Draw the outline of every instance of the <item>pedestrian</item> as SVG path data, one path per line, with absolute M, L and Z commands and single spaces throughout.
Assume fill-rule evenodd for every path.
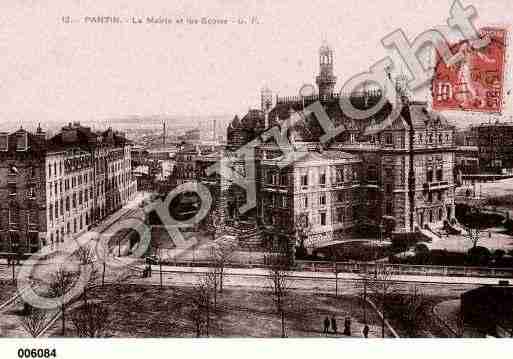
M 344 335 L 349 336 L 351 335 L 351 330 L 350 325 L 351 327 L 351 321 L 349 317 L 346 317 L 344 323 Z
M 332 316 L 331 321 L 331 327 L 335 335 L 336 333 L 337 335 L 337 325 L 336 320 L 334 316 Z
M 369 328 L 367 324 L 366 323 L 363 329 L 363 334 L 365 338 L 368 338 Z
M 323 333 L 327 335 L 329 331 L 330 321 L 328 317 L 326 316 L 324 320 L 324 329 Z
M 151 265 L 152 264 L 148 265 L 148 269 L 149 277 L 153 276 L 152 275 L 152 269 Z

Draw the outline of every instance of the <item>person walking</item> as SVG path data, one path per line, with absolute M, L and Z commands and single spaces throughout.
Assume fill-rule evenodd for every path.
M 364 338 L 368 338 L 369 328 L 367 324 L 366 323 L 363 329 L 363 332 Z
M 326 316 L 324 320 L 324 329 L 323 333 L 327 335 L 329 331 L 330 321 L 328 317 Z
M 337 335 L 337 325 L 335 316 L 332 316 L 331 321 L 331 327 L 335 335 L 336 333 Z
M 344 335 L 349 336 L 351 335 L 351 328 L 350 330 L 351 325 L 351 321 L 349 317 L 346 317 L 344 323 Z

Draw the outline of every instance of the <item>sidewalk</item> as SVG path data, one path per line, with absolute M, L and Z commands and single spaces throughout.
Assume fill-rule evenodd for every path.
M 399 275 L 392 275 L 390 280 L 396 282 L 426 283 L 439 284 L 468 284 L 473 285 L 498 284 L 498 281 L 504 278 L 476 277 L 460 277 L 438 276 Z M 228 276 L 253 277 L 267 277 L 270 271 L 264 268 L 225 268 L 224 273 Z M 302 279 L 335 280 L 335 273 L 323 272 L 289 271 L 288 276 L 292 278 Z M 207 267 L 192 267 L 168 266 L 162 265 L 162 273 L 203 274 L 202 273 L 212 272 L 215 268 Z M 352 273 L 338 273 L 338 280 L 344 281 L 352 281 L 361 279 L 360 275 Z M 158 274 L 158 265 L 153 265 L 153 271 Z M 136 268 L 142 271 L 144 265 L 139 265 L 131 268 Z

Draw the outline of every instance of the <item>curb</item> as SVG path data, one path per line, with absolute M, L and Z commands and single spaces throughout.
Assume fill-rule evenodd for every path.
M 366 299 L 366 300 L 376 312 L 382 321 L 383 321 L 383 315 L 378 309 L 374 302 L 367 298 Z M 394 329 L 386 319 L 385 318 L 384 322 L 386 326 L 390 331 L 395 338 L 400 338 L 400 337 Z
M 437 305 L 433 306 L 431 311 L 435 319 L 438 323 L 440 325 L 446 330 L 452 334 L 455 338 L 459 338 L 460 336 L 447 324 L 445 320 L 443 320 L 439 314 L 437 312 L 436 308 L 439 303 Z

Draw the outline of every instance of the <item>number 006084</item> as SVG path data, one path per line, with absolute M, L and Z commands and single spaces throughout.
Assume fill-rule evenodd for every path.
M 43 348 L 35 349 L 25 348 L 21 348 L 19 349 L 18 350 L 18 358 L 56 358 L 57 356 L 56 349 Z

